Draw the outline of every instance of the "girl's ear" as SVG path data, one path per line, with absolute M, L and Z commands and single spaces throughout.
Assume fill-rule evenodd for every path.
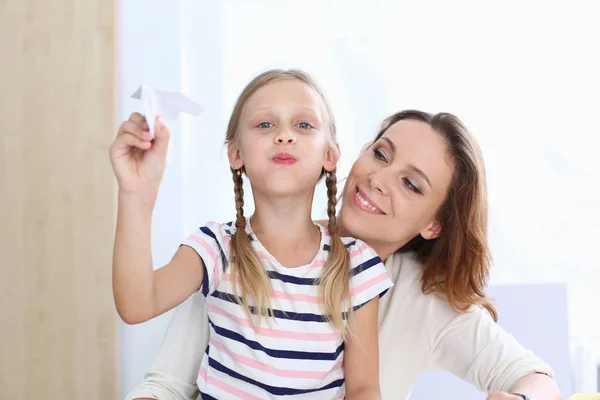
M 231 169 L 237 170 L 243 167 L 244 165 L 243 157 L 242 156 L 238 146 L 237 145 L 233 143 L 229 143 L 228 146 L 227 153 Z
M 335 142 L 335 145 L 329 147 L 325 154 L 323 164 L 323 168 L 327 171 L 333 171 L 336 167 L 338 162 L 341 155 L 339 144 Z

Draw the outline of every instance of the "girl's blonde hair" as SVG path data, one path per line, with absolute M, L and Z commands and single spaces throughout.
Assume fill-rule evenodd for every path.
M 243 210 L 244 198 L 242 170 L 232 170 L 236 209 L 236 231 L 231 241 L 230 258 L 231 275 L 235 294 L 239 303 L 243 305 L 252 324 L 255 325 L 264 316 L 273 316 L 270 300 L 271 284 L 268 274 L 252 248 L 251 241 L 245 231 L 246 221 Z M 331 244 L 327 263 L 322 276 L 319 281 L 322 309 L 329 322 L 337 329 L 345 334 L 345 321 L 351 312 L 351 307 L 349 294 L 350 268 L 349 255 L 340 237 L 336 220 L 337 185 L 336 170 L 328 172 L 323 171 L 321 176 L 326 175 L 326 183 L 328 198 L 328 230 L 331 237 Z M 336 142 L 336 127 L 331 109 L 321 89 L 309 75 L 299 70 L 275 70 L 265 71 L 253 79 L 243 90 L 237 100 L 229 121 L 225 141 L 226 146 L 238 141 L 239 127 L 244 107 L 248 100 L 256 91 L 270 83 L 282 80 L 299 80 L 319 95 L 327 115 L 331 146 Z M 250 307 L 247 296 L 252 296 L 255 304 Z M 238 291 L 238 285 L 241 286 L 241 296 Z

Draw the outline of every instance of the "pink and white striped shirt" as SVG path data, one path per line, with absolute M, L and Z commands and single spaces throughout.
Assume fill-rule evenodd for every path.
M 264 248 L 253 233 L 248 218 L 246 232 L 252 240 L 253 247 L 269 276 L 272 284 L 271 307 L 275 318 L 262 318 L 256 330 L 253 329 L 242 306 L 235 301 L 228 265 L 231 238 L 236 229 L 233 224 L 207 223 L 182 243 L 195 249 L 203 261 L 205 270 L 201 292 L 206 298 L 210 329 L 210 336 L 197 381 L 203 399 L 280 399 L 342 399 L 345 392 L 343 364 L 344 346 L 341 334 L 328 323 L 320 308 L 318 284 L 328 257 L 331 238 L 326 229 L 320 226 L 321 234 L 320 250 L 310 264 L 293 268 L 284 267 Z M 343 238 L 351 259 L 351 305 L 355 311 L 375 297 L 383 295 L 393 284 L 379 257 L 367 244 L 351 238 Z

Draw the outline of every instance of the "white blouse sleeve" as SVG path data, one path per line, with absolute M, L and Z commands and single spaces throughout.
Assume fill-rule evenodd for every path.
M 164 400 L 195 400 L 199 393 L 196 383 L 197 376 L 207 343 L 209 335 L 205 299 L 199 291 L 176 308 L 154 363 L 144 381 L 126 396 L 126 400 L 130 400 L 138 398 L 150 398 Z
M 524 349 L 514 338 L 495 323 L 487 311 L 481 307 L 473 307 L 468 313 L 458 314 L 445 302 L 437 299 L 430 304 L 432 308 L 430 315 L 430 341 L 431 349 L 430 368 L 445 370 L 475 385 L 484 392 L 507 391 L 521 378 L 532 373 L 541 373 L 554 377 L 551 367 L 534 355 L 532 351 Z

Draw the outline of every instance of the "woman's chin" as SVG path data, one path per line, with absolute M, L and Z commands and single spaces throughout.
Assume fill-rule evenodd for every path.
M 358 239 L 362 239 L 366 233 L 371 231 L 370 226 L 369 216 L 359 210 L 353 209 L 350 207 L 342 207 L 338 220 L 341 230 L 345 236 L 353 237 Z

